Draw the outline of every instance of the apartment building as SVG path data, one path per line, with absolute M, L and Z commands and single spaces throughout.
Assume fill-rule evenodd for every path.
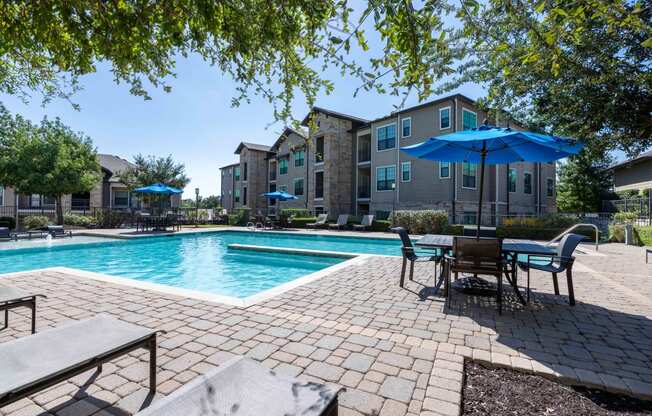
M 108 154 L 98 154 L 98 161 L 101 168 L 102 178 L 91 191 L 77 194 L 65 195 L 62 199 L 64 210 L 83 213 L 93 208 L 103 208 L 122 209 L 137 208 L 140 203 L 138 198 L 134 196 L 120 180 L 120 173 L 134 166 L 131 162 L 117 156 Z M 37 211 L 46 214 L 53 213 L 55 208 L 55 199 L 46 196 L 35 194 L 20 194 L 10 187 L 0 187 L 0 206 L 4 215 L 16 211 L 20 214 L 27 214 Z M 172 206 L 179 206 L 180 197 L 172 197 Z
M 274 214 L 279 207 L 305 207 L 316 213 L 327 212 L 332 219 L 342 213 L 360 215 L 371 213 L 383 219 L 394 209 L 443 209 L 450 213 L 452 222 L 475 224 L 480 178 L 479 166 L 471 163 L 446 163 L 415 159 L 400 151 L 400 147 L 418 143 L 430 137 L 473 128 L 481 124 L 487 115 L 478 108 L 473 100 L 460 94 L 451 96 L 408 108 L 373 120 L 367 120 L 315 106 L 302 122 L 309 132 L 287 128 L 271 147 L 267 148 L 267 191 L 282 190 L 298 196 L 299 200 L 257 205 L 263 210 Z M 489 224 L 498 216 L 510 214 L 535 214 L 555 211 L 555 163 L 517 163 L 508 165 L 490 166 L 486 167 L 483 201 L 483 222 Z M 236 191 L 224 181 L 234 164 L 222 168 L 222 197 L 228 202 L 230 193 Z M 498 121 L 500 125 L 506 125 L 508 120 Z M 510 127 L 517 129 L 517 125 L 511 123 Z
M 265 213 L 267 209 L 267 201 L 262 195 L 267 190 L 267 166 L 269 157 L 273 154 L 270 150 L 270 146 L 246 142 L 241 142 L 233 154 L 239 155 L 239 162 L 221 167 L 221 195 L 224 206 L 227 210 L 232 211 L 241 208 L 249 208 L 254 215 Z

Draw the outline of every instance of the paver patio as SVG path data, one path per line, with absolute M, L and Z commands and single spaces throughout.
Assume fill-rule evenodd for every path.
M 167 295 L 53 271 L 33 272 L 2 278 L 2 282 L 47 293 L 50 297 L 39 304 L 38 330 L 72 319 L 82 319 L 98 313 L 111 314 L 126 321 L 169 331 L 160 341 L 158 394 L 165 395 L 236 354 L 247 355 L 282 373 L 312 380 L 339 383 L 348 390 L 340 396 L 340 415 L 457 415 L 460 409 L 464 359 L 472 359 L 560 378 L 564 382 L 588 384 L 652 399 L 652 290 L 650 286 L 652 267 L 641 266 L 640 252 L 623 246 L 609 245 L 599 248 L 604 255 L 580 255 L 574 276 L 577 307 L 569 308 L 566 298 L 553 297 L 550 276 L 533 274 L 534 302 L 525 308 L 510 298 L 501 317 L 491 299 L 454 294 L 452 304 L 446 309 L 442 298 L 431 296 L 432 269 L 421 266 L 415 272 L 417 282 L 409 282 L 404 290 L 397 285 L 401 259 L 376 256 L 246 309 Z M 91 371 L 0 410 L 1 415 L 26 416 L 45 413 L 67 416 L 107 415 L 133 412 L 153 398 L 147 396 L 147 353 L 141 352 L 105 365 L 101 375 Z M 28 310 L 13 311 L 10 329 L 0 332 L 0 342 L 29 335 Z

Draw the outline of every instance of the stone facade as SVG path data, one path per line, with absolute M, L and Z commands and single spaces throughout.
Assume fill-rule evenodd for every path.
M 414 158 L 400 151 L 400 147 L 419 143 L 430 137 L 477 127 L 489 116 L 477 107 L 474 101 L 458 93 L 445 98 L 419 105 L 370 121 L 316 107 L 307 115 L 302 124 L 309 129 L 307 152 L 305 148 L 306 133 L 287 128 L 268 152 L 267 173 L 260 169 L 260 179 L 266 181 L 265 190 L 285 190 L 292 194 L 296 193 L 295 182 L 303 180 L 303 193 L 298 200 L 282 202 L 281 208 L 306 208 L 315 213 L 326 212 L 332 220 L 340 214 L 360 215 L 371 213 L 380 218 L 386 217 L 393 209 L 443 209 L 449 212 L 452 221 L 458 223 L 475 223 L 477 214 L 480 175 L 479 166 L 460 163 L 447 164 Z M 495 224 L 502 216 L 517 214 L 538 214 L 556 212 L 556 167 L 554 163 L 516 163 L 508 165 L 487 166 L 485 172 L 483 203 L 483 224 L 488 225 Z M 503 119 L 491 123 L 518 129 L 520 127 Z M 297 152 L 303 152 L 304 164 L 296 167 L 294 158 Z M 227 201 L 230 190 L 227 183 L 223 187 L 222 197 Z M 280 174 L 280 162 L 287 163 L 287 173 Z M 272 215 L 279 205 L 270 204 Z

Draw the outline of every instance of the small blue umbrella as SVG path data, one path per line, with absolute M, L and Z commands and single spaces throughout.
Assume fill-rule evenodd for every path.
M 137 193 L 150 194 L 169 195 L 182 193 L 183 191 L 177 188 L 171 187 L 162 183 L 157 183 L 143 187 L 137 188 L 133 191 Z
M 273 200 L 285 201 L 290 200 L 297 200 L 298 198 L 297 196 L 281 191 L 277 191 L 273 192 L 270 192 L 262 194 L 268 199 Z
M 477 226 L 477 236 L 479 236 L 481 219 L 485 164 L 502 164 L 527 161 L 532 162 L 550 162 L 576 154 L 582 149 L 583 145 L 575 140 L 554 136 L 487 125 L 481 127 L 430 138 L 421 143 L 400 148 L 404 152 L 416 158 L 436 161 L 480 163 L 481 167 L 480 187 Z
M 162 183 L 155 183 L 147 186 L 134 189 L 134 192 L 144 194 L 165 195 L 181 194 L 183 191 L 177 188 L 172 187 Z M 162 201 L 159 196 L 159 216 L 163 210 Z

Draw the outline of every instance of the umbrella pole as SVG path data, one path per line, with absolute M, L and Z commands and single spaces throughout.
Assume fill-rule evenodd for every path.
M 481 175 L 480 180 L 479 199 L 479 203 L 477 217 L 477 225 L 476 238 L 480 238 L 481 218 L 482 213 L 483 193 L 484 183 L 485 165 L 485 161 L 487 153 L 486 148 L 486 143 L 487 142 L 483 141 L 483 146 L 481 152 Z

